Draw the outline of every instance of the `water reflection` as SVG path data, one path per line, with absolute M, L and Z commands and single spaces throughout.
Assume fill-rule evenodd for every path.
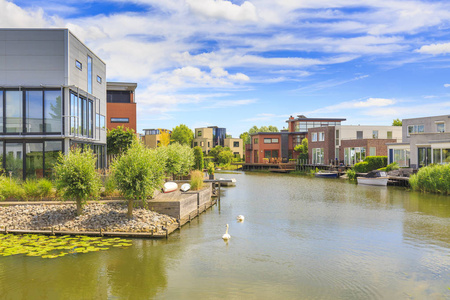
M 431 299 L 450 298 L 449 282 L 450 266 L 450 197 L 407 192 L 403 188 L 360 186 L 341 180 L 325 180 L 304 176 L 235 173 L 220 175 L 225 178 L 237 178 L 237 187 L 221 188 L 221 202 L 171 236 L 168 240 L 134 240 L 131 248 L 68 256 L 52 260 L 26 257 L 6 257 L 0 259 L 0 298 L 113 299 L 212 299 L 218 298 L 281 299 Z M 232 237 L 227 244 L 221 239 L 228 223 Z M 245 215 L 245 222 L 237 223 L 236 215 Z

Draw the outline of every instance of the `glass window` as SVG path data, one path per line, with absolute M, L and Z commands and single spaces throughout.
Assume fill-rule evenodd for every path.
M 82 70 L 82 63 L 80 61 L 76 60 L 75 64 L 76 66 L 79 70 Z
M 441 154 L 442 162 L 445 163 L 450 163 L 450 149 L 442 149 L 442 156 Z
M 100 116 L 100 128 L 105 129 L 105 116 L 101 115 Z
M 6 114 L 5 116 L 6 120 L 6 132 L 11 133 L 17 133 L 23 131 L 23 118 L 22 120 L 23 114 L 23 91 L 6 91 L 6 100 L 5 98 Z
M 312 133 L 312 142 L 316 142 L 317 140 L 317 133 Z
M 60 141 L 47 141 L 44 143 L 45 149 L 45 177 L 49 178 L 53 178 L 54 176 L 54 170 L 53 168 L 58 159 L 59 155 L 62 151 L 62 142 Z
M 376 156 L 376 147 L 370 147 L 369 150 L 369 156 Z
M 408 128 L 407 132 L 407 136 L 410 136 L 411 133 L 414 133 L 414 126 L 413 125 L 409 125 Z
M 93 127 L 94 123 L 93 116 L 93 101 L 89 101 L 89 110 L 88 114 L 89 118 L 89 137 L 93 138 Z
M 324 152 L 323 148 L 313 148 L 312 151 L 312 163 L 315 164 L 323 164 L 324 162 Z
M 378 130 L 373 130 L 372 138 L 374 139 L 378 139 Z
M 325 139 L 325 133 L 323 132 L 319 132 L 318 135 L 318 140 L 320 141 L 324 141 Z
M 419 133 L 423 133 L 424 131 L 424 125 L 418 125 L 417 128 L 417 132 Z
M 268 138 L 264 138 L 264 144 L 268 144 L 272 143 L 272 139 Z
M 363 139 L 363 131 L 358 131 L 356 132 L 357 134 L 356 138 L 359 139 Z
M 62 99 L 60 90 L 53 91 L 44 91 L 44 122 L 45 132 L 61 133 L 62 129 Z
M 42 121 L 43 113 L 43 101 L 42 97 L 43 95 L 42 91 L 26 91 L 26 102 L 25 106 L 26 114 L 26 125 L 25 123 L 26 132 L 43 132 L 43 119 Z
M 92 58 L 89 56 L 87 56 L 87 62 L 88 68 L 87 73 L 88 78 L 87 79 L 88 85 L 87 89 L 88 93 L 92 94 Z
M 0 141 L 0 168 L 3 168 L 3 141 Z
M 88 111 L 87 110 L 87 99 L 83 98 L 82 99 L 82 111 L 81 109 L 82 114 L 81 119 L 82 117 L 82 135 L 85 136 L 87 135 L 88 122 L 87 115 Z
M 97 75 L 97 81 L 100 85 L 102 82 L 102 78 L 101 77 Z
M 278 138 L 274 138 L 274 140 L 273 138 L 271 142 L 274 143 L 278 143 L 279 142 Z
M 393 161 L 398 163 L 400 167 L 409 167 L 409 153 L 411 153 L 407 150 L 401 149 L 394 149 L 394 157 Z
M 197 135 L 200 137 L 202 136 L 202 131 L 198 131 Z
M 44 176 L 43 165 L 43 142 L 37 143 L 25 143 L 26 155 L 26 178 L 29 179 L 41 178 Z
M 194 144 L 194 148 L 195 147 L 199 144 L 196 142 L 192 143 Z
M 272 157 L 277 158 L 279 157 L 279 151 L 277 150 L 272 150 Z
M 5 165 L 5 170 L 7 173 L 11 172 L 12 176 L 18 178 L 22 179 L 23 177 L 23 144 L 21 143 L 8 143 L 7 141 L 6 145 L 5 154 L 6 158 Z
M 254 144 L 258 144 L 259 140 L 260 139 L 256 138 L 254 140 Z
M 0 90 L 0 133 L 4 132 L 3 131 L 3 91 Z M 2 166 L 1 163 L 0 166 Z
M 392 131 L 387 131 L 387 139 L 392 139 L 392 135 L 393 137 L 392 132 Z
M 233 143 L 233 147 L 239 147 L 239 141 L 234 141 Z
M 441 157 L 441 149 L 433 149 L 433 163 L 440 164 L 442 162 Z
M 264 153 L 264 158 L 270 159 L 271 157 L 271 150 L 265 150 Z
M 439 133 L 445 132 L 445 123 L 436 123 L 436 126 L 437 132 L 441 132 Z

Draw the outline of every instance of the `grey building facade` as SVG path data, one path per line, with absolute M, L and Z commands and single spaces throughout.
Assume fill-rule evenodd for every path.
M 98 167 L 103 168 L 106 163 L 106 64 L 90 50 L 67 29 L 0 29 L 0 165 L 8 172 L 17 177 L 28 178 L 51 176 L 53 165 L 60 151 L 67 153 L 72 146 L 84 147 L 89 144 L 98 156 Z

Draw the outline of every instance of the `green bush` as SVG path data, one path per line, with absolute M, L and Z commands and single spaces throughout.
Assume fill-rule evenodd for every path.
M 191 174 L 191 179 L 190 183 L 192 191 L 193 190 L 199 190 L 203 188 L 203 172 L 199 170 L 193 170 L 195 171 L 191 171 L 190 176 Z
M 198 146 L 197 146 L 193 148 L 194 154 L 194 169 L 199 170 L 203 170 L 204 166 L 204 161 L 202 148 Z
M 346 171 L 347 176 L 349 180 L 353 181 L 356 180 L 356 171 L 352 169 L 350 169 Z
M 51 181 L 47 179 L 40 179 L 38 182 L 38 190 L 39 188 L 41 198 L 44 198 L 51 197 L 53 192 L 53 185 Z
M 410 185 L 413 190 L 427 192 L 437 193 L 449 195 L 450 193 L 450 167 L 449 163 L 444 165 L 432 165 L 424 167 L 419 169 L 418 173 L 411 176 L 409 180 Z
M 369 156 L 364 159 L 365 160 L 363 161 L 368 163 L 368 171 L 370 171 L 378 169 L 387 166 L 387 156 Z
M 112 177 L 118 189 L 121 193 L 128 201 L 128 210 L 127 217 L 131 220 L 134 200 L 142 200 L 144 203 L 148 197 L 152 197 L 155 189 L 160 188 L 164 181 L 164 161 L 160 160 L 164 155 L 162 151 L 146 148 L 141 142 L 134 141 L 126 153 L 122 155 L 112 163 L 111 170 Z M 169 148 L 169 146 L 160 148 Z
M 390 171 L 394 170 L 398 170 L 399 168 L 399 166 L 397 162 L 394 162 L 390 164 L 383 168 L 380 168 L 377 170 L 389 172 Z
M 105 178 L 104 189 L 104 191 L 101 196 L 107 197 L 108 196 L 112 196 L 114 193 L 116 189 L 115 183 L 113 179 L 112 180 L 112 176 L 109 176 Z
M 168 175 L 172 175 L 175 179 L 175 176 L 183 176 L 188 175 L 194 164 L 194 151 L 189 146 L 176 143 L 173 143 L 166 147 L 162 147 L 166 153 L 167 158 L 166 163 L 166 171 Z
M 89 198 L 96 198 L 98 197 L 101 185 L 101 180 L 99 175 L 96 170 L 96 157 L 90 148 L 85 149 L 82 153 L 80 148 L 74 148 L 66 155 L 60 154 L 54 168 L 56 175 L 56 185 L 64 200 L 75 200 L 77 205 L 77 213 L 79 216 L 82 212 L 82 207 Z
M 10 179 L 3 176 L 1 176 L 0 179 L 0 198 L 3 200 L 8 199 L 21 200 L 25 199 L 25 191 L 18 181 L 14 179 Z
M 353 170 L 357 173 L 366 173 L 372 170 L 369 169 L 369 163 L 364 161 L 362 162 L 357 163 L 353 166 Z
M 38 186 L 38 182 L 35 180 L 27 180 L 22 185 L 25 192 L 26 199 L 29 200 L 37 200 L 41 199 L 41 196 L 40 191 Z
M 215 166 L 213 162 L 209 162 L 207 166 L 207 171 L 209 175 L 213 175 L 215 172 Z

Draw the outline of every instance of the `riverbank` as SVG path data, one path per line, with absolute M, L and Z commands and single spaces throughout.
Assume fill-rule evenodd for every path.
M 98 231 L 101 230 L 111 232 L 123 232 L 144 233 L 165 234 L 164 228 L 178 222 L 175 218 L 143 208 L 133 208 L 133 218 L 129 221 L 126 216 L 127 210 L 126 202 L 120 203 L 113 203 L 90 203 L 84 206 L 82 215 L 76 216 L 76 204 L 49 204 L 41 205 L 21 203 L 17 205 L 5 206 L 0 207 L 0 227 L 21 230 L 53 230 L 72 232 Z

